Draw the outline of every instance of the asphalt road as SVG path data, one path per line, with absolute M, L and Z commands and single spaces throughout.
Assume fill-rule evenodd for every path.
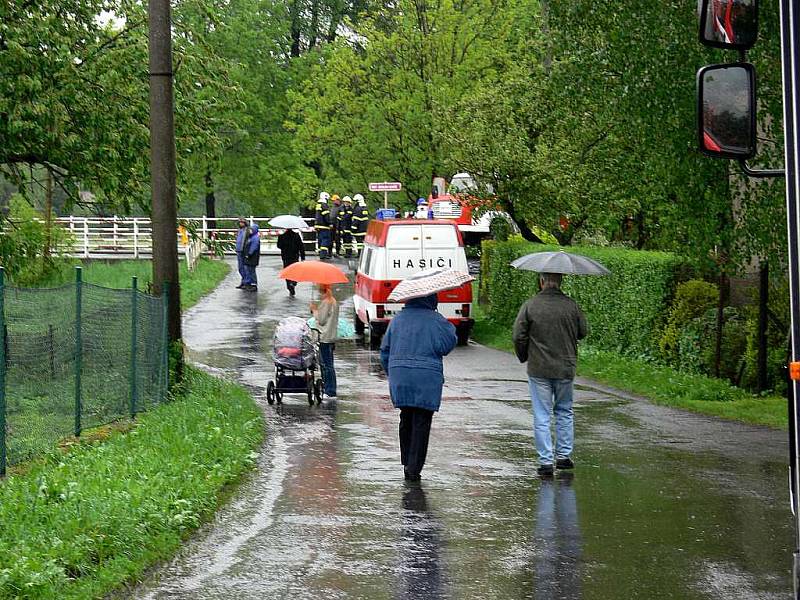
M 254 394 L 265 412 L 267 432 L 257 468 L 213 521 L 201 530 L 174 561 L 155 571 L 130 597 L 143 599 L 390 598 L 538 599 L 724 598 L 748 600 L 790 598 L 792 533 L 786 486 L 786 441 L 783 432 L 735 424 L 664 408 L 579 380 L 576 401 L 576 469 L 573 476 L 543 482 L 537 478 L 525 370 L 512 356 L 474 344 L 456 350 L 446 361 L 446 384 L 442 409 L 434 419 L 428 462 L 419 487 L 404 483 L 397 441 L 397 418 L 376 354 L 351 340 L 336 344 L 339 400 L 310 408 L 304 396 L 285 396 L 283 406 L 267 406 L 264 388 L 274 373 L 270 353 L 274 324 L 286 315 L 307 315 L 311 286 L 301 283 L 293 300 L 277 278 L 278 260 L 268 257 L 259 269 L 259 293 L 239 292 L 235 274 L 185 316 L 184 334 L 191 360 L 205 368 L 245 384 Z M 340 291 L 343 317 L 353 311 L 345 288 Z

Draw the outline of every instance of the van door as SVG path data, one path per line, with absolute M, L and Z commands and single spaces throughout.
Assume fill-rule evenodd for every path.
M 422 227 L 418 225 L 399 225 L 389 226 L 386 240 L 387 280 L 402 280 L 425 268 L 421 263 L 422 253 Z
M 426 268 L 449 268 L 466 271 L 465 256 L 463 248 L 459 246 L 456 228 L 452 225 L 422 225 L 423 247 L 422 256 Z

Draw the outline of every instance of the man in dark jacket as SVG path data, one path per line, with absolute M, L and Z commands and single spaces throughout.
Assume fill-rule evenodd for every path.
M 237 257 L 238 272 L 239 272 L 241 278 L 240 283 L 236 288 L 241 289 L 245 287 L 246 278 L 247 280 L 244 262 L 244 250 L 246 242 L 249 236 L 247 221 L 243 218 L 239 218 L 238 223 L 238 228 L 235 244 L 235 249 Z
M 400 409 L 399 431 L 401 458 L 407 480 L 416 481 L 420 479 L 420 473 L 425 463 L 433 414 L 439 410 L 444 380 L 442 358 L 453 350 L 457 342 L 455 327 L 436 310 L 438 302 L 436 293 L 426 297 L 410 299 L 397 316 L 392 319 L 382 341 L 380 355 L 382 365 L 388 377 L 391 399 L 394 406 Z
M 360 194 L 356 194 L 353 199 L 354 203 L 351 230 L 356 253 L 359 254 L 363 248 L 364 242 L 369 221 L 369 212 L 364 197 Z
M 301 235 L 292 229 L 286 229 L 277 239 L 277 245 L 281 252 L 281 256 L 284 268 L 301 260 L 305 260 L 305 251 L 303 241 Z M 286 280 L 286 285 L 290 295 L 295 296 L 296 281 Z
M 260 261 L 260 238 L 258 224 L 254 224 L 249 227 L 250 234 L 246 242 L 245 249 L 244 263 L 247 277 L 245 284 L 242 289 L 253 291 L 257 291 L 257 279 L 256 268 Z
M 332 241 L 331 220 L 331 213 L 329 205 L 329 194 L 326 192 L 321 192 L 316 206 L 315 223 L 314 227 L 316 231 L 318 252 L 320 260 L 325 260 L 329 258 L 332 250 L 331 245 Z
M 342 199 L 342 203 L 337 213 L 336 225 L 337 231 L 337 253 L 341 254 L 342 246 L 344 249 L 345 256 L 349 258 L 352 254 L 352 232 L 351 232 L 353 213 L 352 199 L 347 195 Z
M 516 355 L 521 362 L 526 362 L 533 409 L 535 443 L 539 457 L 538 473 L 543 476 L 552 476 L 555 467 L 561 469 L 570 469 L 575 466 L 571 458 L 574 437 L 573 424 L 573 384 L 577 362 L 577 341 L 587 336 L 587 323 L 584 315 L 576 303 L 560 290 L 562 274 L 542 273 L 539 280 L 541 291 L 522 306 L 514 323 L 513 338 Z M 554 455 L 550 424 L 552 412 L 556 421 L 556 446 Z

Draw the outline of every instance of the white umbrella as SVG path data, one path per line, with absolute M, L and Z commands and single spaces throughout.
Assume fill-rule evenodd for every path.
M 517 269 L 533 271 L 541 273 L 553 273 L 583 275 L 609 275 L 610 271 L 600 263 L 587 257 L 562 251 L 547 251 L 529 254 L 512 261 L 511 266 Z
M 269 225 L 276 228 L 289 229 L 303 229 L 308 228 L 308 223 L 300 217 L 292 215 L 279 215 L 269 220 Z
M 416 298 L 424 297 L 438 292 L 458 288 L 475 279 L 471 275 L 463 272 L 440 268 L 432 268 L 420 272 L 400 282 L 391 293 L 388 298 L 389 301 L 400 302 Z

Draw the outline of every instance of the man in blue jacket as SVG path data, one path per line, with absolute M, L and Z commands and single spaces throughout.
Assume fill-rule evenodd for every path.
M 238 223 L 239 228 L 236 236 L 235 247 L 237 258 L 238 271 L 241 278 L 240 284 L 236 288 L 241 289 L 245 287 L 247 277 L 244 262 L 244 250 L 246 241 L 249 236 L 247 221 L 243 218 L 239 218 Z
M 259 228 L 257 224 L 252 224 L 249 229 L 250 234 L 246 241 L 243 261 L 245 266 L 246 280 L 242 289 L 253 291 L 257 291 L 257 281 L 256 268 L 260 261 L 260 241 Z
M 429 437 L 433 414 L 439 410 L 444 380 L 442 358 L 451 352 L 457 343 L 456 328 L 437 311 L 438 301 L 436 293 L 425 297 L 408 300 L 403 309 L 390 323 L 381 343 L 381 362 L 389 380 L 390 394 L 394 407 L 400 409 L 399 433 L 402 462 L 406 480 L 418 481 L 426 459 Z

